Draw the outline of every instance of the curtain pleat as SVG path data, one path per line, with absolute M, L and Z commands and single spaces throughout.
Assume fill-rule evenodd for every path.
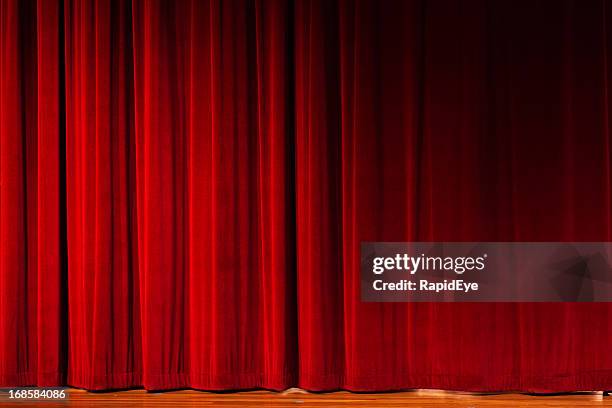
M 138 387 L 154 390 L 190 388 L 213 390 L 302 387 L 311 390 L 378 391 L 419 388 L 495 391 L 511 390 L 551 392 L 612 389 L 611 306 L 607 303 L 512 304 L 508 303 L 365 303 L 360 301 L 360 244 L 364 241 L 611 241 L 610 95 L 611 9 L 607 1 L 363 0 L 187 0 L 0 0 L 0 386 L 67 385 L 96 390 Z

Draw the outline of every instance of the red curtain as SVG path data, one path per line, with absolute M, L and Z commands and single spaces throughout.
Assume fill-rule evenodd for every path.
M 359 302 L 359 246 L 361 241 L 612 241 L 609 86 L 612 30 L 607 24 L 612 8 L 605 1 L 367 0 L 195 0 L 176 2 L 157 0 L 0 0 L 0 386 L 65 384 L 94 390 L 133 387 L 222 389 L 303 387 L 312 390 L 344 389 L 370 391 L 415 388 L 552 391 L 612 389 L 612 306 L 608 304 L 380 304 Z

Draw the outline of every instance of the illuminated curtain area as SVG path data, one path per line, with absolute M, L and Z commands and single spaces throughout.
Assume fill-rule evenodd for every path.
M 359 250 L 361 241 L 611 241 L 610 87 L 612 30 L 608 23 L 612 8 L 604 1 L 557 1 L 253 0 L 0 0 L 0 386 L 67 385 L 96 390 L 138 387 L 154 390 L 185 388 L 227 390 L 247 388 L 378 391 L 415 388 L 434 388 L 479 391 L 544 391 L 607 390 L 612 388 L 612 307 L 608 304 L 364 303 L 360 301 Z

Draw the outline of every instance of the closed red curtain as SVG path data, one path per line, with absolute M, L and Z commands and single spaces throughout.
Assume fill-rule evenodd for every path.
M 414 388 L 434 388 L 481 391 L 567 391 L 612 389 L 612 305 L 605 303 L 512 304 L 508 303 L 361 303 L 358 253 L 361 241 L 611 241 L 610 94 L 611 8 L 605 1 L 449 0 L 206 0 L 0 0 L 0 386 L 67 385 L 96 390 L 137 387 L 158 390 L 189 387 L 210 390 L 301 387 L 311 390 L 379 391 Z

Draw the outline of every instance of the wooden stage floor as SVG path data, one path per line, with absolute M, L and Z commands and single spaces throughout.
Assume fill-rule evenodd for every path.
M 573 395 L 555 395 L 539 396 L 516 394 L 478 395 L 463 393 L 425 390 L 407 392 L 369 394 L 363 394 L 340 392 L 317 394 L 298 392 L 278 393 L 262 391 L 227 393 L 214 393 L 189 390 L 160 393 L 152 393 L 141 390 L 95 393 L 71 389 L 68 400 L 63 402 L 46 401 L 36 405 L 47 408 L 56 407 L 82 406 L 101 407 L 109 406 L 124 407 L 192 407 L 196 406 L 211 407 L 290 407 L 294 408 L 353 407 L 460 407 L 464 408 L 489 407 L 577 407 L 612 406 L 612 396 L 606 398 L 600 393 L 585 393 Z M 19 407 L 32 406 L 30 402 L 1 403 L 2 407 Z

